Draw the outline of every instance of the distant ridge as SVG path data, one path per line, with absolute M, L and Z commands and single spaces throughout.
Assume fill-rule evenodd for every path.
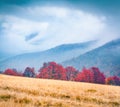
M 120 76 L 120 39 L 117 39 L 112 41 L 108 43 L 106 43 L 106 44 L 102 46 L 97 48 L 97 49 L 92 50 L 84 54 L 70 60 L 68 60 L 62 63 L 64 66 L 71 65 L 77 68 L 77 69 L 81 69 L 85 66 L 88 67 L 95 66 L 101 69 L 101 71 L 102 71 L 107 75 L 116 75 Z
M 7 68 L 16 68 L 18 70 L 22 70 L 22 71 L 28 66 L 33 67 L 37 70 L 41 67 L 44 62 L 54 61 L 58 63 L 60 63 L 66 60 L 68 60 L 72 58 L 74 58 L 91 50 L 96 47 L 96 45 L 97 41 L 90 41 L 82 43 L 69 44 L 65 44 L 58 46 L 55 47 L 47 50 L 45 51 L 30 53 L 23 54 L 15 56 L 1 62 L 0 65 L 0 70 L 5 70 Z

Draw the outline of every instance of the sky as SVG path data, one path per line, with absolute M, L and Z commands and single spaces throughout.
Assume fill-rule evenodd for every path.
M 120 30 L 119 32 L 120 23 L 119 18 L 120 20 L 120 9 L 119 4 L 120 6 L 120 1 L 118 0 L 0 0 L 0 58 L 2 59 L 9 56 L 25 53 L 34 52 L 45 50 L 62 44 L 77 43 L 94 40 L 97 40 L 102 44 L 106 43 L 112 40 L 120 37 Z

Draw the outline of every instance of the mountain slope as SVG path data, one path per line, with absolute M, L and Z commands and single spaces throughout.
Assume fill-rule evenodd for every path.
M 78 69 L 82 69 L 84 66 L 87 67 L 95 66 L 100 68 L 102 72 L 103 71 L 106 75 L 116 75 L 120 76 L 120 39 L 118 39 L 113 41 L 112 41 L 106 44 L 105 45 L 91 51 L 77 57 L 67 61 L 63 62 L 63 65 L 68 66 L 66 65 L 71 65 L 77 68 Z
M 27 66 L 34 67 L 38 70 L 42 65 L 45 62 L 51 61 L 55 61 L 59 63 L 70 59 L 78 56 L 94 48 L 96 43 L 96 41 L 91 41 L 83 43 L 71 44 L 67 44 L 58 46 L 45 51 L 32 53 L 28 53 L 20 55 L 18 55 L 14 57 L 8 59 L 4 61 L 0 62 L 0 70 L 5 70 L 7 68 L 16 68 L 17 70 L 21 70 L 23 71 Z

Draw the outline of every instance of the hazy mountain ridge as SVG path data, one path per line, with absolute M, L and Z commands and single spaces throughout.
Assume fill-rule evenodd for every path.
M 84 67 L 88 67 L 87 68 L 94 66 L 97 67 L 107 75 L 116 75 L 120 76 L 120 39 L 116 39 L 118 40 L 115 40 L 105 44 L 105 45 L 98 47 L 97 47 L 96 43 L 97 45 L 96 41 L 92 41 L 83 43 L 69 44 L 65 44 L 49 49 L 45 51 L 30 53 L 23 54 L 12 57 L 0 63 L 0 70 L 4 70 L 7 68 L 17 68 L 15 69 L 20 70 L 24 71 L 24 70 L 27 66 L 31 67 L 35 67 L 36 70 L 38 70 L 42 65 L 45 62 L 55 61 L 55 62 L 63 64 L 65 66 L 71 65 L 72 66 L 80 70 Z
M 90 41 L 88 42 L 72 44 L 66 44 L 54 47 L 54 48 L 49 49 L 45 51 L 30 53 L 23 54 L 12 57 L 6 60 L 1 62 L 0 65 L 0 69 L 5 70 L 7 68 L 15 68 L 19 70 L 24 70 L 27 66 L 34 67 L 36 68 L 34 69 L 39 69 L 42 65 L 44 62 L 53 61 L 57 61 L 55 62 L 60 63 L 66 60 L 68 60 L 76 57 L 87 52 L 96 47 L 96 41 Z
M 107 75 L 116 75 L 120 76 L 120 39 L 116 39 L 118 40 L 114 40 L 102 46 L 97 48 L 97 49 L 92 50 L 84 54 L 70 60 L 63 62 L 64 67 L 65 66 L 69 65 L 73 66 L 78 69 L 82 69 L 84 66 L 88 67 L 95 66 L 99 68 Z

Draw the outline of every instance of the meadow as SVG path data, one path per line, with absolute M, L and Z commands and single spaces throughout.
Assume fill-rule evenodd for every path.
M 98 84 L 94 84 L 78 82 L 67 81 L 57 80 L 44 79 L 30 78 L 13 76 L 9 76 L 0 74 L 0 107 L 120 107 L 120 86 L 102 85 Z

